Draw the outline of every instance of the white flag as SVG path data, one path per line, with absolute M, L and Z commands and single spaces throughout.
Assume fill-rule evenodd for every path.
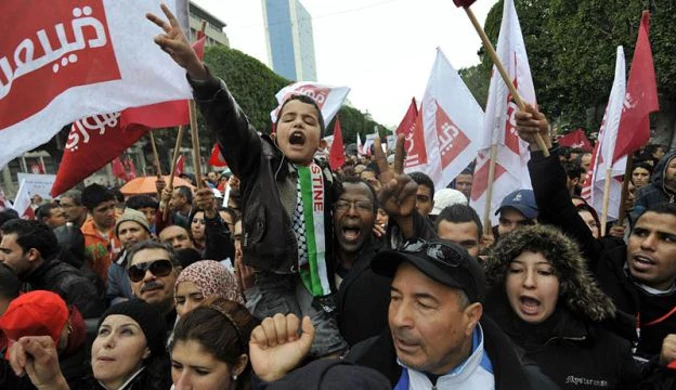
M 527 163 L 530 157 L 527 143 L 518 138 L 515 120 L 515 115 L 518 109 L 496 67 L 493 67 L 488 100 L 483 125 L 483 143 L 479 151 L 475 170 L 470 205 L 481 214 L 486 207 L 491 145 L 496 145 L 497 153 L 492 199 L 489 206 L 492 223 L 497 223 L 497 218 L 493 213 L 499 206 L 504 197 L 516 190 L 532 188 Z M 524 102 L 532 105 L 536 104 L 535 93 L 525 45 L 513 0 L 504 0 L 503 17 L 496 51 L 508 74 Z
M 34 211 L 31 206 L 31 194 L 26 183 L 26 179 L 21 179 L 20 186 L 15 198 L 13 208 L 18 213 L 20 218 L 25 219 L 34 219 L 35 216 Z
M 423 164 L 407 165 L 406 172 L 421 171 L 429 176 L 435 184 L 436 191 L 444 188 L 476 158 L 476 154 L 481 142 L 480 138 L 482 134 L 481 129 L 484 113 L 461 78 L 440 49 L 437 49 L 437 54 L 422 102 L 420 111 L 424 132 L 424 146 L 425 152 L 428 157 Z
M 325 125 L 327 125 L 339 111 L 350 90 L 348 87 L 336 87 L 310 82 L 296 82 L 280 90 L 275 96 L 279 104 L 270 114 L 272 123 L 276 123 L 278 114 L 282 104 L 292 95 L 305 95 L 314 99 L 321 111 L 324 118 Z
M 603 210 L 603 198 L 608 164 L 612 163 L 626 91 L 626 67 L 623 46 L 617 46 L 615 77 L 599 134 L 599 139 L 595 147 L 589 174 L 582 191 L 582 195 L 589 204 L 601 215 Z M 627 156 L 624 156 L 612 165 L 611 174 L 613 178 L 610 185 L 608 220 L 618 219 L 621 198 L 622 178 L 626 169 Z
M 3 27 L 3 37 L 0 41 L 0 143 L 3 147 L 0 153 L 0 168 L 13 158 L 48 141 L 64 126 L 84 117 L 120 111 L 126 108 L 190 98 L 191 92 L 183 70 L 153 42 L 153 38 L 163 32 L 144 17 L 149 12 L 161 15 L 160 0 L 135 2 L 94 0 L 85 2 L 78 0 L 52 0 L 48 12 L 35 12 L 47 6 L 41 0 L 3 0 L 0 4 L 0 23 Z M 181 20 L 187 20 L 186 0 L 165 1 Z

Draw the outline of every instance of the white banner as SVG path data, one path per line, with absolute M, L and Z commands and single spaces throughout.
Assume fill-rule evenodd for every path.
M 424 131 L 425 150 L 428 157 L 425 164 L 410 165 L 406 167 L 405 172 L 421 171 L 429 176 L 434 182 L 436 191 L 444 188 L 476 158 L 476 153 L 481 142 L 482 131 L 483 111 L 461 78 L 440 49 L 437 49 L 437 55 L 421 105 L 421 112 Z
M 626 66 L 623 46 L 618 46 L 616 54 L 616 61 L 615 76 L 608 103 L 599 134 L 599 140 L 595 147 L 593 155 L 591 169 L 581 194 L 585 199 L 597 212 L 601 217 L 603 210 L 603 201 L 608 164 L 613 159 L 620 121 L 625 100 L 626 88 Z M 622 184 L 621 180 L 626 170 L 626 156 L 614 163 L 611 168 L 611 177 L 620 177 L 620 180 L 612 179 L 610 186 L 608 216 L 610 220 L 617 219 L 621 202 L 621 190 Z
M 18 173 L 18 179 L 19 183 L 24 183 L 25 189 L 31 199 L 36 194 L 46 200 L 52 198 L 50 191 L 56 179 L 56 175 L 46 174 L 34 174 Z
M 518 137 L 515 120 L 515 115 L 518 109 L 496 67 L 493 67 L 488 100 L 483 125 L 482 145 L 479 151 L 475 171 L 470 204 L 481 216 L 485 209 L 489 207 L 492 224 L 498 223 L 493 211 L 497 209 L 504 197 L 516 190 L 532 188 L 527 163 L 530 157 L 527 143 Z M 530 68 L 520 25 L 513 0 L 504 0 L 503 17 L 496 51 L 510 78 L 516 87 L 521 98 L 527 104 L 536 105 L 536 98 Z M 497 154 L 491 204 L 486 206 L 491 145 L 496 145 Z
M 38 0 L 4 0 L 0 5 L 0 23 L 3 27 L 3 38 L 0 42 L 0 142 L 3 146 L 0 156 L 0 168 L 24 152 L 47 142 L 63 127 L 83 117 L 120 111 L 126 108 L 188 98 L 192 95 L 183 70 L 153 42 L 153 38 L 162 30 L 145 18 L 146 12 L 161 15 L 160 0 L 132 1 L 110 0 L 51 0 L 48 5 Z M 187 21 L 186 0 L 165 0 L 172 10 L 183 9 L 176 14 L 183 22 Z M 40 8 L 49 7 L 49 12 L 35 12 Z
M 270 114 L 272 123 L 276 123 L 278 112 L 284 102 L 292 95 L 305 95 L 314 99 L 321 111 L 324 118 L 325 125 L 328 126 L 330 122 L 340 109 L 350 90 L 348 87 L 336 87 L 310 82 L 297 82 L 286 87 L 279 91 L 275 96 L 279 104 Z

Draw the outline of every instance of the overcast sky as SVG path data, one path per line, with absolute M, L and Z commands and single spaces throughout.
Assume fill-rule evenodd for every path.
M 455 69 L 476 65 L 480 61 L 477 55 L 481 42 L 463 10 L 455 7 L 452 0 L 300 0 L 312 17 L 318 81 L 325 84 L 349 86 L 351 90 L 348 98 L 357 109 L 368 111 L 376 121 L 388 126 L 396 126 L 404 115 L 412 96 L 421 99 L 435 58 L 435 48 L 440 46 Z M 269 66 L 261 0 L 192 0 L 228 24 L 225 30 L 232 47 L 253 56 Z M 471 7 L 482 25 L 488 12 L 498 0 L 479 0 Z

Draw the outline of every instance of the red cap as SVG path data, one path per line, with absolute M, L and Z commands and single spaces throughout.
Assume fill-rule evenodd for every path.
M 476 0 L 453 0 L 454 4 L 458 7 L 462 7 L 466 8 L 472 5 Z
M 58 345 L 61 334 L 68 320 L 69 315 L 69 311 L 63 299 L 58 295 L 52 292 L 39 290 L 30 292 L 23 294 L 11 301 L 5 313 L 0 318 L 0 330 L 2 330 L 10 341 L 10 345 L 16 340 L 25 336 L 50 336 L 54 341 Z

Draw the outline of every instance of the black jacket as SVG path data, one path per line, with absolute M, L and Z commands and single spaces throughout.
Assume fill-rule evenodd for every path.
M 634 389 L 640 378 L 640 372 L 633 359 L 630 343 L 598 325 L 573 314 L 564 307 L 558 305 L 555 314 L 540 324 L 528 324 L 517 317 L 509 305 L 503 291 L 491 291 L 486 306 L 486 313 L 496 320 L 499 326 L 524 353 L 526 358 L 533 361 L 540 366 L 541 370 L 562 389 Z
M 651 182 L 647 185 L 637 190 L 636 195 L 636 203 L 634 215 L 638 216 L 640 213 L 649 208 L 663 202 L 674 203 L 676 195 L 673 191 L 669 190 L 664 184 L 664 178 L 666 174 L 666 170 L 669 163 L 672 159 L 676 157 L 676 152 L 671 152 L 663 157 L 656 165 L 651 178 Z
M 227 258 L 231 259 L 231 263 L 234 267 L 234 255 L 235 251 L 234 244 L 231 237 L 231 232 L 229 231 L 227 226 L 218 213 L 213 219 L 205 217 L 205 233 L 206 241 L 204 257 L 206 259 L 214 260 L 219 262 Z
M 493 366 L 496 390 L 510 390 L 517 389 L 522 390 L 535 389 L 539 390 L 558 389 L 556 385 L 539 371 L 538 367 L 531 364 L 525 364 L 514 348 L 509 339 L 492 320 L 484 316 L 480 322 L 483 330 L 485 351 L 490 359 Z M 389 379 L 393 388 L 400 380 L 402 373 L 402 368 L 397 362 L 396 351 L 388 328 L 381 335 L 364 341 L 354 346 L 348 355 L 346 359 L 356 364 L 375 369 Z
M 293 166 L 267 135 L 259 136 L 226 87 L 225 83 L 210 75 L 207 81 L 201 82 L 189 80 L 194 90 L 194 96 L 207 123 L 207 128 L 217 136 L 221 152 L 231 170 L 240 180 L 241 203 L 244 204 L 242 225 L 243 229 L 242 248 L 246 264 L 260 270 L 288 274 L 297 272 L 298 254 L 298 245 L 291 224 L 292 213 L 296 205 L 297 191 L 296 187 L 297 175 Z M 332 237 L 331 206 L 335 198 L 333 191 L 333 176 L 328 167 L 322 167 L 325 186 L 324 212 L 325 216 L 325 237 Z M 332 258 L 332 239 L 326 239 L 326 259 Z
M 636 354 L 650 359 L 660 353 L 662 340 L 669 334 L 676 333 L 676 320 L 672 317 L 655 325 L 643 326 L 661 317 L 672 309 L 676 300 L 675 293 L 665 297 L 652 296 L 634 284 L 626 268 L 627 247 L 624 243 L 614 240 L 595 239 L 584 221 L 579 216 L 566 189 L 566 175 L 554 151 L 550 157 L 545 158 L 541 152 L 533 152 L 528 164 L 534 192 L 539 211 L 538 221 L 558 227 L 567 235 L 577 241 L 591 271 L 597 280 L 601 288 L 613 301 L 617 308 L 615 323 L 610 325 L 610 329 L 627 340 L 638 342 Z M 641 321 L 640 340 L 637 339 L 637 316 L 640 312 Z
M 56 293 L 63 298 L 68 305 L 75 305 L 85 319 L 100 317 L 106 308 L 105 296 L 81 271 L 66 263 L 61 262 L 57 259 L 46 261 L 39 267 L 23 279 L 26 284 L 24 287 L 25 291 L 44 290 L 50 291 Z

